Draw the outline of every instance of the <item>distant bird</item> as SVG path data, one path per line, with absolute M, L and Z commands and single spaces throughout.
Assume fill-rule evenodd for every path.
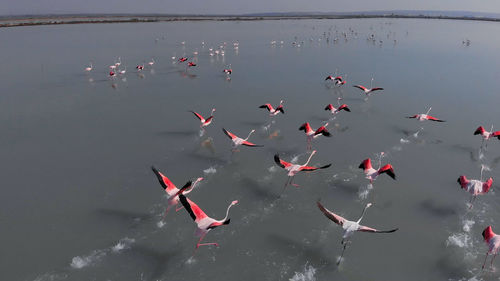
M 288 185 L 290 184 L 297 187 L 298 185 L 292 183 L 294 176 L 298 173 L 302 171 L 312 171 L 320 169 L 324 169 L 329 167 L 332 165 L 330 164 L 329 164 L 319 167 L 308 166 L 309 163 L 312 157 L 316 152 L 316 150 L 314 150 L 310 155 L 307 161 L 307 162 L 302 165 L 297 164 L 293 164 L 280 159 L 279 154 L 275 154 L 274 156 L 274 160 L 278 166 L 282 167 L 283 168 L 288 171 L 288 178 L 284 186 L 284 188 Z
M 490 131 L 486 131 L 483 126 L 478 127 L 474 133 L 474 135 L 481 135 L 483 138 L 483 142 L 484 144 L 484 140 L 488 140 L 495 137 L 499 139 L 500 141 L 500 131 L 497 131 L 493 132 L 493 126 L 492 124 Z
M 284 114 L 283 104 L 283 100 L 281 100 L 279 106 L 275 108 L 270 104 L 269 103 L 259 106 L 259 108 L 265 108 L 269 111 L 270 115 L 270 116 L 274 116 L 280 113 Z
M 373 233 L 390 233 L 394 232 L 398 230 L 397 228 L 390 230 L 378 230 L 370 227 L 364 226 L 359 224 L 361 221 L 366 211 L 372 204 L 368 203 L 364 208 L 360 218 L 356 221 L 351 221 L 344 218 L 330 211 L 323 206 L 320 201 L 317 201 L 317 206 L 326 217 L 342 227 L 344 231 L 343 237 L 341 243 L 344 247 L 341 255 L 337 263 L 337 266 L 341 262 L 343 255 L 350 237 L 357 231 Z
M 307 149 L 311 149 L 312 147 L 312 139 L 315 138 L 319 137 L 321 135 L 328 137 L 332 136 L 331 135 L 330 133 L 326 128 L 329 123 L 324 123 L 326 124 L 320 127 L 316 130 L 312 129 L 312 128 L 308 122 L 306 122 L 299 127 L 299 130 L 303 130 L 305 133 L 307 137 Z
M 112 77 L 116 76 L 116 73 L 115 72 L 111 70 L 109 73 L 109 76 Z
M 118 70 L 119 74 L 123 74 L 122 75 L 126 73 L 126 68 L 122 70 Z
M 112 65 L 111 65 L 108 67 L 112 70 L 116 69 L 117 66 L 114 64 Z
M 189 112 L 191 112 L 199 119 L 201 123 L 200 128 L 203 128 L 211 124 L 212 121 L 214 116 L 213 115 L 213 114 L 216 110 L 214 107 L 211 112 L 211 115 L 207 118 L 206 119 L 201 115 L 196 112 L 192 111 Z
M 150 66 L 153 66 L 155 63 L 154 59 L 152 58 L 150 62 L 148 62 L 149 67 Z
M 425 114 L 418 114 L 411 116 L 406 117 L 412 119 L 418 119 L 416 120 L 422 121 L 426 120 L 438 122 L 445 122 L 444 120 L 438 119 L 432 116 L 428 115 L 432 108 L 431 106 Z
M 482 180 L 483 176 L 483 172 L 484 166 L 481 166 L 481 175 L 480 180 L 472 179 L 467 179 L 467 177 L 463 175 L 460 176 L 457 180 L 461 187 L 462 188 L 471 194 L 470 204 L 471 204 L 470 208 L 472 208 L 472 204 L 478 195 L 486 194 L 490 189 L 492 185 L 493 181 L 492 177 L 485 181 Z
M 372 166 L 370 158 L 365 159 L 359 166 L 359 168 L 363 169 L 363 171 L 367 179 L 369 179 L 370 183 L 374 183 L 372 182 L 381 174 L 385 173 L 391 177 L 391 178 L 396 179 L 396 176 L 394 172 L 393 168 L 391 164 L 387 164 L 380 168 L 381 164 L 381 158 L 380 156 L 379 163 L 379 168 L 375 170 Z
M 264 145 L 257 145 L 253 143 L 247 141 L 251 134 L 255 132 L 255 130 L 252 130 L 247 137 L 248 138 L 243 139 L 230 132 L 223 128 L 223 132 L 232 140 L 233 144 L 233 150 L 235 150 L 239 145 L 243 145 L 253 147 L 261 147 Z
M 498 252 L 500 248 L 500 235 L 497 234 L 492 231 L 492 229 L 491 225 L 490 225 L 483 230 L 482 235 L 484 240 L 488 245 L 488 251 L 486 254 L 486 256 L 482 266 L 482 269 L 484 269 L 488 255 L 491 254 L 495 255 L 492 257 L 491 262 L 490 266 L 492 267 L 493 262 L 498 253 Z
M 373 92 L 381 90 L 385 90 L 383 88 L 379 87 L 377 87 L 373 88 L 372 86 L 374 78 L 371 79 L 370 88 L 367 88 L 361 85 L 354 85 L 353 87 L 360 89 L 368 96 Z
M 181 59 L 180 57 L 178 61 L 181 63 L 187 61 L 187 57 L 181 57 Z
M 155 174 L 160 184 L 168 195 L 168 205 L 164 215 L 165 218 L 171 207 L 178 205 L 179 199 L 178 195 L 179 195 L 182 189 L 183 194 L 187 194 L 192 191 L 199 182 L 204 179 L 202 177 L 198 178 L 195 182 L 189 181 L 180 189 L 175 186 L 169 179 L 169 178 L 164 175 L 160 172 L 152 165 L 152 170 Z M 176 212 L 180 210 L 182 207 L 180 208 L 176 208 Z
M 232 201 L 228 207 L 226 212 L 226 216 L 220 220 L 216 220 L 210 217 L 200 208 L 194 202 L 187 198 L 183 194 L 179 194 L 179 199 L 182 204 L 197 225 L 196 235 L 201 237 L 200 238 L 196 245 L 195 251 L 201 246 L 213 245 L 218 246 L 220 245 L 217 243 L 201 243 L 205 236 L 210 230 L 223 225 L 227 225 L 231 222 L 228 216 L 230 208 L 239 202 L 236 200 Z
M 325 81 L 330 80 L 334 82 L 341 81 L 343 80 L 342 76 L 337 76 L 335 77 L 331 75 L 327 76 L 325 79 Z
M 324 110 L 327 110 L 331 112 L 331 114 L 335 115 L 341 111 L 342 110 L 344 110 L 348 112 L 352 112 L 351 111 L 346 104 L 340 104 L 340 100 L 342 100 L 343 99 L 339 97 L 337 100 L 338 106 L 336 109 L 332 104 L 328 104 L 325 108 Z
M 191 67 L 197 66 L 197 64 L 193 62 L 188 62 L 188 65 L 186 66 Z
M 230 68 L 228 69 L 223 69 L 223 72 L 228 75 L 232 74 L 232 69 Z
M 346 77 L 339 76 L 337 77 L 341 79 L 338 79 L 334 80 L 334 84 L 337 86 L 341 86 L 346 84 L 346 79 L 347 75 L 344 76 Z
M 92 62 L 91 61 L 89 66 L 85 68 L 85 71 L 90 72 L 93 68 Z
M 121 64 L 121 57 L 118 57 L 118 62 L 115 62 L 116 67 L 117 66 L 120 66 Z
M 144 64 L 140 65 L 138 65 L 137 64 L 136 69 L 140 71 L 144 69 Z

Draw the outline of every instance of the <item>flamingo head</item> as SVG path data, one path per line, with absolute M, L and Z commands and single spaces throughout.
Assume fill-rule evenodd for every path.
M 372 206 L 372 203 L 368 203 L 365 208 L 368 208 Z
M 255 129 L 252 129 L 250 133 L 254 133 L 255 131 Z
M 283 104 L 284 101 L 282 100 L 280 100 L 280 105 Z
M 212 110 L 212 115 L 216 110 L 214 107 Z
M 231 202 L 231 206 L 238 204 L 240 202 L 237 200 L 235 200 Z
M 312 151 L 311 155 L 313 155 L 318 151 L 315 150 L 313 151 Z
M 196 179 L 195 184 L 205 179 L 202 177 L 200 177 Z

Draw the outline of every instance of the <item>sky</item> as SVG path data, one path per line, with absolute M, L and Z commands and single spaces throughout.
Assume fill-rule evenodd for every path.
M 386 10 L 429 10 L 462 11 L 500 13 L 500 0 L 370 0 L 248 0 L 244 1 L 240 0 L 0 0 L 0 15 L 40 14 L 59 13 L 156 13 L 179 14 L 236 14 L 270 12 L 340 12 Z

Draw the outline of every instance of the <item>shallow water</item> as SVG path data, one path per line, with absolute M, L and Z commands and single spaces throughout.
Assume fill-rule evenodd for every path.
M 356 20 L 298 20 L 242 22 L 188 22 L 44 26 L 0 29 L 0 63 L 0 150 L 3 191 L 0 201 L 0 236 L 4 242 L 0 254 L 0 274 L 3 280 L 300 280 L 499 280 L 498 266 L 481 273 L 481 265 L 487 249 L 480 232 L 491 223 L 495 231 L 500 215 L 495 181 L 491 192 L 477 199 L 471 211 L 468 206 L 469 195 L 455 182 L 460 174 L 479 179 L 481 163 L 492 168 L 484 177 L 496 176 L 500 154 L 500 143 L 492 139 L 480 158 L 481 138 L 472 134 L 479 125 L 500 127 L 497 106 L 500 100 L 496 85 L 500 77 L 500 43 L 498 23 L 461 21 L 364 19 Z M 240 202 L 230 212 L 231 224 L 209 232 L 206 242 L 218 241 L 220 247 L 201 247 L 193 258 L 195 224 L 184 210 L 170 212 L 162 221 L 166 198 L 150 168 L 153 164 L 180 187 L 189 179 L 206 178 L 189 196 L 210 216 L 221 218 L 232 199 Z M 329 103 L 335 104 L 339 96 L 352 112 L 340 112 L 328 125 L 333 137 L 315 139 L 312 147 L 318 151 L 310 163 L 316 165 L 332 163 L 332 168 L 296 176 L 298 187 L 290 186 L 282 193 L 287 174 L 272 161 L 276 152 L 286 161 L 306 162 L 308 155 L 304 133 L 296 129 L 307 120 L 315 129 L 331 117 L 323 108 Z M 324 217 L 315 205 L 319 198 L 328 209 L 355 220 L 366 203 L 373 202 L 362 223 L 381 229 L 400 228 L 395 234 L 355 234 L 340 266 L 335 266 L 341 252 L 342 230 Z M 381 175 L 370 190 L 358 164 L 368 156 L 375 160 L 381 151 L 386 152 L 382 162 L 393 164 L 398 180 Z M 244 147 L 232 154 L 230 141 L 222 132 L 221 127 L 245 138 L 251 129 L 257 129 L 250 141 L 266 146 L 259 148 Z M 214 122 L 200 135 L 199 124 L 189 109 L 205 115 L 216 107 Z M 369 84 L 371 79 L 385 90 L 366 99 L 352 84 Z M 271 118 L 259 105 L 266 103 L 277 104 L 283 99 L 286 114 Z M 197 50 L 197 67 L 189 69 L 172 62 L 171 56 L 190 56 Z M 446 123 L 421 122 L 403 117 L 426 112 L 432 106 L 431 115 L 444 119 Z M 338 89 L 323 79 L 337 69 L 339 74 L 347 74 L 347 85 Z M 109 79 L 107 68 L 120 56 L 127 75 Z M 209 56 L 209 48 L 217 48 L 226 41 L 225 55 Z M 135 65 L 155 59 L 155 65 L 137 73 Z M 231 65 L 233 72 L 229 81 L 221 70 Z M 82 71 L 91 60 L 94 68 L 89 74 Z M 374 33 L 375 43 L 365 39 Z M 461 43 L 470 38 L 470 47 Z

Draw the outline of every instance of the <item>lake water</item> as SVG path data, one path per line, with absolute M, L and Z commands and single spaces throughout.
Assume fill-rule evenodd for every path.
M 500 259 L 481 273 L 481 267 L 487 248 L 480 234 L 490 223 L 500 233 L 500 194 L 496 181 L 488 194 L 479 197 L 470 210 L 467 204 L 471 196 L 455 182 L 460 174 L 479 179 L 481 164 L 489 168 L 483 176 L 496 178 L 500 157 L 500 142 L 494 138 L 480 154 L 481 138 L 472 134 L 479 125 L 500 128 L 498 82 L 500 78 L 500 27 L 498 23 L 464 21 L 388 19 L 355 19 L 347 20 L 285 20 L 279 21 L 135 23 L 41 26 L 0 29 L 0 149 L 2 185 L 0 200 L 0 275 L 2 280 L 443 280 L 499 280 Z M 188 180 L 202 176 L 206 179 L 189 195 L 210 217 L 222 218 L 230 201 L 240 200 L 230 211 L 231 224 L 210 231 L 204 241 L 220 243 L 220 247 L 202 247 L 191 257 L 197 238 L 194 234 L 196 226 L 185 210 L 172 211 L 162 220 L 167 199 L 150 167 L 154 165 L 180 187 Z M 313 165 L 333 164 L 330 168 L 297 176 L 295 181 L 300 187 L 289 186 L 282 192 L 287 173 L 272 161 L 276 152 L 285 160 L 304 163 L 308 157 L 306 137 L 298 126 L 307 121 L 316 129 L 331 117 L 323 108 L 329 103 L 336 105 L 339 96 L 352 112 L 340 112 L 327 126 L 333 136 L 316 138 L 311 145 L 319 152 L 310 160 Z M 324 217 L 315 205 L 318 198 L 329 209 L 349 219 L 357 219 L 366 203 L 373 202 L 361 223 L 380 229 L 400 228 L 393 234 L 355 233 L 340 266 L 335 265 L 342 250 L 342 229 Z M 386 152 L 382 162 L 394 165 L 397 181 L 382 174 L 367 191 L 368 183 L 358 165 L 369 156 L 376 161 L 379 152 Z M 222 132 L 222 127 L 244 138 L 253 128 L 257 132 L 248 139 L 265 147 L 242 147 L 232 154 L 230 141 Z M 199 122 L 188 110 L 206 115 L 215 107 L 214 122 L 200 135 Z M 257 107 L 265 103 L 277 104 L 284 99 L 285 114 L 270 119 L 266 110 Z M 421 122 L 403 117 L 426 112 L 432 106 L 431 115 L 443 119 L 445 123 Z M 353 84 L 369 85 L 373 76 L 373 85 L 385 88 L 367 99 Z M 119 56 L 127 74 L 109 79 L 108 68 Z M 339 88 L 323 80 L 336 72 L 346 76 L 347 84 Z M 189 69 L 170 58 L 186 55 L 198 65 Z M 225 53 L 211 56 L 209 49 L 218 50 L 225 41 Z M 229 80 L 221 70 L 230 66 L 234 70 Z M 145 62 L 147 68 L 139 73 L 134 66 Z M 83 70 L 92 60 L 94 69 L 88 74 Z M 146 64 L 153 58 L 153 68 Z

